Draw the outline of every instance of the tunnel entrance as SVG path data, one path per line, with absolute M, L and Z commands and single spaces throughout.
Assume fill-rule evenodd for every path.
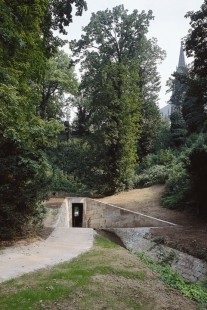
M 83 221 L 83 203 L 72 203 L 72 227 L 82 227 Z

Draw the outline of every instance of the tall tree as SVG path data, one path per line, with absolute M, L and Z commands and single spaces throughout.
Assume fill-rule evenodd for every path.
M 64 1 L 34 0 L 30 1 L 24 0 L 1 0 L 0 5 L 0 118 L 0 223 L 0 239 L 13 237 L 23 231 L 24 225 L 30 223 L 33 217 L 38 217 L 43 210 L 40 206 L 41 202 L 47 197 L 51 176 L 50 169 L 44 150 L 50 144 L 55 142 L 61 127 L 57 121 L 53 120 L 46 122 L 40 119 L 36 114 L 35 108 L 40 98 L 37 91 L 40 87 L 46 66 L 46 60 L 56 51 L 58 46 L 62 45 L 63 41 L 54 38 L 52 30 L 66 24 L 63 19 L 58 25 L 58 16 L 64 18 L 59 7 L 75 3 L 81 7 L 84 1 Z
M 206 99 L 203 96 L 202 87 L 203 89 L 202 83 L 200 77 L 196 74 L 195 74 L 193 70 L 192 65 L 189 65 L 185 73 L 186 74 L 174 73 L 172 77 L 175 77 L 168 80 L 167 84 L 172 92 L 172 97 L 171 95 L 170 103 L 174 105 L 179 111 L 181 111 L 187 127 L 188 133 L 189 134 L 196 132 L 198 133 L 202 130 L 206 130 L 206 118 L 207 116 L 205 110 L 205 103 Z
M 193 125 L 194 129 L 197 124 L 201 128 L 206 131 L 207 129 L 206 124 L 207 117 L 205 109 L 207 102 L 207 86 L 207 54 L 206 52 L 207 48 L 207 44 L 206 40 L 207 34 L 206 22 L 207 14 L 207 1 L 205 0 L 201 7 L 199 11 L 195 12 L 190 11 L 186 14 L 185 18 L 190 18 L 190 22 L 191 28 L 188 33 L 185 39 L 185 49 L 188 57 L 194 56 L 194 59 L 192 64 L 191 75 L 189 81 L 188 81 L 190 96 L 193 100 L 190 100 L 189 105 L 189 108 L 187 104 L 185 106 L 188 111 L 188 115 L 192 115 L 194 120 Z
M 153 18 L 151 10 L 146 14 L 143 10 L 140 14 L 135 9 L 131 15 L 121 4 L 111 10 L 100 11 L 95 14 L 93 13 L 89 25 L 82 29 L 85 33 L 79 41 L 71 41 L 71 47 L 75 56 L 81 59 L 82 68 L 83 74 L 81 86 L 81 90 L 83 94 L 90 102 L 90 107 L 87 111 L 90 109 L 90 114 L 91 134 L 94 142 L 93 147 L 99 150 L 100 156 L 97 161 L 108 188 L 107 190 L 113 192 L 123 189 L 132 173 L 136 160 L 136 150 L 135 145 L 140 136 L 140 115 L 142 99 L 146 98 L 146 105 L 151 103 L 147 89 L 147 84 L 150 85 L 146 72 L 153 68 L 154 70 L 154 63 L 152 66 L 147 63 L 147 58 L 143 56 L 147 49 L 149 54 L 153 50 L 159 55 L 158 49 L 155 48 L 155 41 L 149 42 L 146 37 L 148 30 L 149 23 Z M 143 97 L 140 90 L 140 89 L 143 89 Z
M 157 45 L 157 41 L 156 37 L 151 39 L 145 42 L 145 47 L 140 64 L 140 87 L 142 95 L 142 101 L 141 116 L 142 114 L 141 123 L 141 129 L 142 127 L 141 137 L 139 141 L 139 155 L 144 156 L 148 153 L 159 133 L 161 126 L 161 120 L 160 113 L 158 105 L 160 86 L 160 76 L 157 71 L 157 64 L 162 62 L 167 54 Z
M 199 11 L 195 12 L 191 11 L 186 14 L 185 16 L 186 18 L 190 18 L 190 22 L 191 28 L 188 33 L 188 34 L 185 39 L 185 49 L 188 57 L 194 57 L 194 62 L 193 60 L 194 67 L 193 69 L 196 74 L 201 77 L 206 78 L 207 74 L 207 59 L 206 48 L 207 42 L 206 44 L 207 30 L 206 26 L 207 10 L 207 0 L 204 0 L 204 2 L 201 7 Z

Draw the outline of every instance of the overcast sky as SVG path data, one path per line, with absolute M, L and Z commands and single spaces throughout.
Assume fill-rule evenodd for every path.
M 155 17 L 154 21 L 151 21 L 148 37 L 156 37 L 158 40 L 158 45 L 167 52 L 167 56 L 163 63 L 158 67 L 161 77 L 162 88 L 160 94 L 160 101 L 159 103 L 160 107 L 165 106 L 170 94 L 165 95 L 166 89 L 165 85 L 167 80 L 176 69 L 178 63 L 181 39 L 185 36 L 190 28 L 189 19 L 184 18 L 184 15 L 189 11 L 198 11 L 203 3 L 203 0 L 136 0 L 86 0 L 88 6 L 88 10 L 83 12 L 82 17 L 73 17 L 73 23 L 70 25 L 68 33 L 68 40 L 79 39 L 82 32 L 82 27 L 86 26 L 89 23 L 92 12 L 96 12 L 102 10 L 111 9 L 118 5 L 123 4 L 125 8 L 129 10 L 130 14 L 135 8 L 140 12 L 143 10 L 147 11 L 152 10 Z M 186 58 L 186 62 L 188 63 L 191 61 Z M 67 48 L 63 49 L 68 52 Z

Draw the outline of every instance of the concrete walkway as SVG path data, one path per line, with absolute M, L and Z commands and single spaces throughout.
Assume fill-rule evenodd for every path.
M 94 233 L 93 229 L 89 228 L 76 228 L 60 227 L 56 227 L 52 234 L 48 238 L 47 240 L 41 242 L 37 245 L 33 246 L 31 245 L 8 249 L 4 251 L 0 252 L 0 283 L 7 280 L 21 275 L 30 272 L 70 260 L 76 257 L 80 254 L 90 249 L 93 245 Z

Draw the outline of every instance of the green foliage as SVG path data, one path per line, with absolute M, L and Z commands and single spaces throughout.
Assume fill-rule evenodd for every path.
M 168 81 L 168 86 L 170 86 L 170 91 L 171 89 L 172 93 L 170 100 L 170 104 L 172 104 L 179 110 L 181 110 L 183 105 L 184 99 L 185 101 L 187 90 L 188 92 L 188 86 L 182 81 L 186 80 L 189 73 L 189 70 L 185 67 L 180 68 L 179 66 L 179 73 L 177 72 L 175 72 L 172 76 L 175 78 Z
M 191 27 L 188 32 L 185 38 L 185 50 L 188 57 L 193 56 L 193 60 L 192 65 L 189 72 L 189 76 L 187 80 L 184 80 L 184 83 L 188 86 L 188 90 L 187 94 L 186 99 L 183 106 L 183 114 L 186 120 L 186 124 L 188 125 L 190 133 L 195 132 L 199 132 L 207 129 L 206 124 L 206 115 L 205 111 L 206 101 L 206 88 L 207 68 L 206 61 L 207 61 L 205 40 L 206 36 L 206 27 L 207 5 L 207 1 L 204 0 L 199 11 L 195 12 L 190 10 L 185 16 L 186 18 L 190 18 L 190 23 Z
M 155 184 L 165 184 L 166 180 L 168 179 L 169 169 L 166 168 L 166 166 L 160 165 L 154 165 L 154 166 L 142 172 L 140 175 L 136 176 L 136 181 L 134 186 L 137 188 L 142 187 L 148 187 Z
M 47 197 L 51 176 L 51 168 L 44 154 L 43 149 L 48 145 L 54 142 L 61 127 L 56 121 L 52 120 L 46 123 L 33 115 L 33 111 L 28 109 L 28 104 L 27 97 L 20 96 L 13 86 L 0 85 L 1 93 L 1 100 L 0 111 L 1 115 L 0 132 L 0 218 L 0 238 L 11 238 L 18 233 L 22 233 L 25 225 L 31 222 L 32 219 L 37 213 L 38 208 L 42 213 L 42 209 L 38 207 L 42 201 Z
M 162 60 L 165 54 L 157 45 L 156 40 L 147 40 L 146 35 L 150 21 L 153 17 L 151 11 L 139 14 L 136 9 L 130 15 L 122 4 L 112 9 L 93 13 L 89 24 L 83 29 L 84 33 L 79 41 L 73 40 L 70 45 L 75 56 L 80 58 L 83 71 L 82 81 L 80 87 L 82 98 L 78 108 L 78 117 L 76 125 L 80 133 L 85 134 L 85 140 L 88 144 L 95 162 L 93 168 L 99 176 L 97 180 L 103 191 L 109 194 L 129 188 L 132 184 L 134 169 L 138 161 L 136 145 L 140 137 L 142 125 L 143 139 L 143 150 L 147 151 L 151 145 L 157 130 L 152 131 L 152 124 L 159 126 L 159 113 L 156 105 L 157 95 L 159 88 L 159 80 L 156 69 L 157 59 Z
M 43 26 L 47 29 L 43 29 L 49 31 L 52 29 L 55 30 L 59 29 L 60 33 L 67 34 L 65 27 L 69 26 L 69 25 L 72 21 L 72 13 L 73 7 L 75 4 L 76 10 L 76 16 L 81 16 L 83 11 L 83 10 L 87 10 L 87 4 L 85 0 L 67 0 L 61 1 L 53 0 L 49 0 L 50 7 L 49 7 L 47 12 L 46 19 L 47 23 Z
M 194 59 L 193 64 L 194 68 L 193 70 L 195 74 L 201 77 L 206 78 L 207 70 L 206 57 L 206 47 L 205 43 L 206 33 L 206 28 L 207 6 L 207 1 L 205 0 L 204 0 L 202 5 L 199 11 L 195 12 L 194 11 L 190 11 L 186 14 L 185 18 L 190 18 L 190 22 L 191 28 L 188 33 L 185 39 L 185 44 L 186 52 L 188 57 L 193 56 L 194 56 Z M 202 83 L 205 83 L 204 79 Z M 203 92 L 205 92 L 204 90 L 203 88 Z
M 163 205 L 169 208 L 176 208 L 185 209 L 201 215 L 201 214 L 206 216 L 206 209 L 205 205 L 206 197 L 206 179 L 207 173 L 206 168 L 206 157 L 207 152 L 206 143 L 207 139 L 205 134 L 201 134 L 197 135 L 194 135 L 188 138 L 187 143 L 191 147 L 187 148 L 184 148 L 184 151 L 180 153 L 180 155 L 176 163 L 172 167 L 169 174 L 169 177 L 166 183 L 166 190 L 162 199 L 161 202 Z
M 122 65 L 117 64 L 115 65 L 111 65 L 104 69 L 104 73 L 108 76 L 105 86 L 106 88 L 101 92 L 105 94 L 102 100 L 102 107 L 101 111 L 97 110 L 98 113 L 94 112 L 94 119 L 97 115 L 98 119 L 102 118 L 102 126 L 97 127 L 90 139 L 93 144 L 94 151 L 98 146 L 103 151 L 99 163 L 99 169 L 103 170 L 103 179 L 106 185 L 106 190 L 109 194 L 123 190 L 126 186 L 133 173 L 137 161 L 136 148 L 136 140 L 138 136 L 138 124 L 140 116 L 140 106 L 139 89 L 135 83 L 138 79 L 137 75 Z M 94 103 L 95 105 L 100 104 L 95 99 Z M 97 146 L 97 141 L 101 141 L 101 147 L 99 142 Z
M 147 169 L 155 165 L 161 165 L 168 166 L 172 164 L 176 159 L 176 157 L 171 149 L 161 149 L 155 154 L 153 154 L 153 153 L 146 156 L 144 158 L 140 166 L 140 170 Z
M 145 187 L 150 186 L 156 184 L 164 184 L 168 178 L 171 171 L 171 167 L 175 161 L 176 157 L 171 150 L 165 150 L 161 149 L 157 154 L 149 154 L 143 158 L 143 160 L 140 166 L 137 170 L 136 172 L 136 176 L 135 187 Z
M 189 174 L 191 181 L 191 196 L 193 197 L 194 201 L 194 206 L 196 209 L 198 215 L 200 214 L 207 215 L 207 210 L 206 206 L 207 194 L 206 190 L 207 184 L 207 168 L 206 164 L 207 156 L 207 136 L 205 135 L 200 135 L 197 140 L 192 149 L 189 155 L 189 159 L 185 166 L 187 171 Z
M 136 256 L 142 260 L 147 266 L 150 269 L 159 273 L 160 275 L 160 280 L 167 284 L 168 286 L 178 290 L 184 295 L 191 299 L 195 300 L 199 303 L 201 307 L 207 308 L 207 290 L 203 282 L 199 283 L 192 282 L 181 277 L 177 272 L 173 271 L 171 267 L 166 264 L 165 263 L 161 264 L 156 263 L 150 259 L 143 253 L 136 253 Z
M 89 135 L 91 130 L 91 128 L 90 119 L 93 112 L 92 108 L 90 105 L 90 100 L 86 97 L 82 98 L 84 97 L 80 95 L 75 98 L 72 103 L 77 109 L 76 116 L 74 120 L 72 125 L 75 130 L 76 134 L 80 136 L 81 137 L 82 136 Z
M 52 30 L 59 28 L 64 33 L 64 28 L 71 20 L 71 4 L 75 2 L 79 15 L 85 3 L 84 1 L 65 1 L 61 4 L 55 0 L 35 0 L 30 3 L 24 0 L 16 1 L 9 1 L 1 0 L 0 5 L 0 21 L 1 25 L 0 34 L 0 152 L 0 239 L 10 239 L 24 231 L 25 226 L 32 223 L 36 225 L 41 219 L 44 214 L 44 209 L 41 202 L 47 198 L 52 176 L 52 171 L 44 152 L 46 147 L 56 144 L 57 135 L 63 127 L 51 117 L 56 116 L 54 110 L 49 116 L 50 120 L 46 122 L 40 119 L 36 114 L 36 107 L 40 105 L 41 99 L 39 93 L 47 65 L 47 59 L 57 51 L 58 46 L 62 46 L 65 41 L 54 38 Z M 65 67 L 61 82 L 69 75 Z M 58 69 L 51 78 L 54 83 L 54 75 L 59 78 Z M 60 68 L 65 60 L 58 62 Z M 63 53 L 59 53 L 64 57 Z
M 161 118 L 161 122 L 160 129 L 153 144 L 152 145 L 150 151 L 150 153 L 155 153 L 155 154 L 159 152 L 159 150 L 164 150 L 169 148 L 171 143 L 171 137 L 170 126 L 170 122 L 168 118 Z
M 184 209 L 185 207 L 185 203 L 189 205 L 191 201 L 190 197 L 186 202 L 185 199 L 188 194 L 190 190 L 190 185 L 191 185 L 189 176 L 182 162 L 177 162 L 179 163 L 174 164 L 169 172 L 169 177 L 166 183 L 166 190 L 161 200 L 161 204 L 168 208 L 177 208 Z
M 182 116 L 182 114 L 179 110 L 175 110 L 170 116 L 171 124 L 171 136 L 172 142 L 175 147 L 178 147 L 184 144 L 186 137 L 187 133 L 186 126 L 185 122 Z
M 79 193 L 84 194 L 82 193 L 86 192 L 86 188 L 74 174 L 67 175 L 69 174 L 65 173 L 64 175 L 63 171 L 57 170 L 55 170 L 53 174 L 53 177 L 51 187 L 50 187 L 52 191 L 64 191 L 68 193 L 78 194 Z
M 46 66 L 44 78 L 41 83 L 41 87 L 39 90 L 41 97 L 41 99 L 36 108 L 37 114 L 41 116 L 41 118 L 47 120 L 52 118 L 59 119 L 64 116 L 64 108 L 67 108 L 69 104 L 68 99 L 65 99 L 65 93 L 72 94 L 74 95 L 77 91 L 78 83 L 73 67 L 71 67 L 71 61 L 67 54 L 62 51 L 58 51 L 54 56 L 47 61 Z
M 157 71 L 157 64 L 159 60 L 160 64 L 164 59 L 166 55 L 164 51 L 157 45 L 157 41 L 154 37 L 144 43 L 144 52 L 142 55 L 140 66 L 140 86 L 142 98 L 141 116 L 141 126 L 142 130 L 140 139 L 138 143 L 139 145 L 139 156 L 142 157 L 147 154 L 148 154 L 159 134 L 160 129 L 162 125 L 161 120 L 160 112 L 158 106 L 159 95 L 160 87 L 160 77 Z
M 178 157 L 176 162 L 172 166 L 170 171 L 169 178 L 166 183 L 166 191 L 162 199 L 162 204 L 167 207 L 172 208 L 178 208 L 192 211 L 198 215 L 206 216 L 207 212 L 205 205 L 206 198 L 206 178 L 207 174 L 206 167 L 206 143 L 206 136 L 201 132 L 206 132 L 206 115 L 205 111 L 206 99 L 206 56 L 203 39 L 206 35 L 205 21 L 207 12 L 207 1 L 205 0 L 199 11 L 195 12 L 188 12 L 185 17 L 189 17 L 191 27 L 185 39 L 185 50 L 188 56 L 194 56 L 193 62 L 182 74 L 174 73 L 174 79 L 169 80 L 168 84 L 173 92 L 171 99 L 172 103 L 177 106 L 180 111 L 176 111 L 171 114 L 171 135 L 173 146 L 180 148 L 180 154 L 177 153 Z M 185 138 L 188 132 L 189 137 Z
M 173 92 L 171 99 L 171 103 L 178 107 L 178 108 L 182 113 L 183 118 L 185 121 L 188 134 L 193 134 L 191 133 L 195 132 L 199 133 L 202 129 L 206 131 L 205 121 L 206 123 L 205 102 L 205 98 L 202 93 L 203 91 L 202 79 L 193 71 L 193 66 L 189 65 L 186 69 L 185 74 L 175 73 L 173 75 L 175 80 L 172 80 L 168 84 Z M 175 87 L 174 84 L 179 85 L 178 89 L 174 90 Z
M 156 237 L 153 241 L 157 244 L 163 244 L 164 242 L 164 237 L 163 236 L 160 236 Z
M 42 213 L 42 209 L 38 207 L 45 198 L 46 200 L 52 175 L 50 166 L 42 149 L 56 138 L 56 134 L 60 130 L 60 126 L 54 121 L 45 123 L 40 120 L 33 117 L 27 118 L 27 114 L 20 109 L 12 117 L 2 118 L 0 137 L 0 224 L 0 238 L 9 238 L 15 235 L 15 233 L 21 233 L 25 225 L 31 222 L 31 220 L 37 213 L 38 208 Z M 5 110 L 8 114 L 10 113 L 10 109 Z M 14 108 L 16 102 L 13 100 Z M 3 111 L 5 106 L 1 105 Z
M 95 171 L 92 170 L 93 164 L 93 160 L 91 156 L 91 152 L 88 148 L 87 144 L 83 143 L 80 139 L 74 139 L 68 143 L 61 143 L 56 146 L 58 147 L 51 147 L 47 148 L 47 156 L 50 163 L 53 169 L 53 177 L 52 190 L 60 191 L 69 191 L 72 193 L 76 193 L 88 191 L 94 186 L 95 180 L 93 180 Z
M 190 18 L 190 23 L 191 27 L 185 39 L 185 50 L 188 56 L 194 56 L 193 63 L 186 68 L 182 68 L 182 72 L 173 74 L 173 79 L 168 80 L 168 85 L 173 92 L 170 102 L 178 108 L 172 113 L 170 118 L 171 122 L 170 130 L 168 120 L 162 120 L 161 129 L 153 145 L 150 150 L 152 153 L 142 159 L 141 167 L 136 171 L 139 174 L 137 178 L 137 186 L 146 186 L 158 182 L 166 182 L 166 190 L 161 201 L 164 206 L 170 208 L 176 208 L 193 212 L 206 217 L 207 212 L 206 205 L 206 187 L 207 173 L 206 169 L 207 151 L 206 147 L 207 141 L 205 134 L 207 128 L 206 113 L 206 78 L 207 74 L 206 67 L 206 51 L 205 46 L 206 29 L 205 25 L 207 10 L 207 1 L 205 0 L 199 11 L 195 12 L 188 12 L 185 16 Z M 169 155 L 169 161 L 160 159 L 162 149 L 172 148 L 173 152 L 171 150 L 167 151 Z
M 32 5 L 28 4 L 24 1 L 9 1 L 2 0 L 0 4 L 1 37 L 0 44 L 0 81 L 7 83 L 13 81 L 17 78 L 19 83 L 31 79 L 34 83 L 41 78 L 41 70 L 44 70 L 45 53 L 41 38 L 42 32 L 40 28 L 40 25 L 44 20 L 45 13 L 48 7 L 48 0 L 34 0 Z

